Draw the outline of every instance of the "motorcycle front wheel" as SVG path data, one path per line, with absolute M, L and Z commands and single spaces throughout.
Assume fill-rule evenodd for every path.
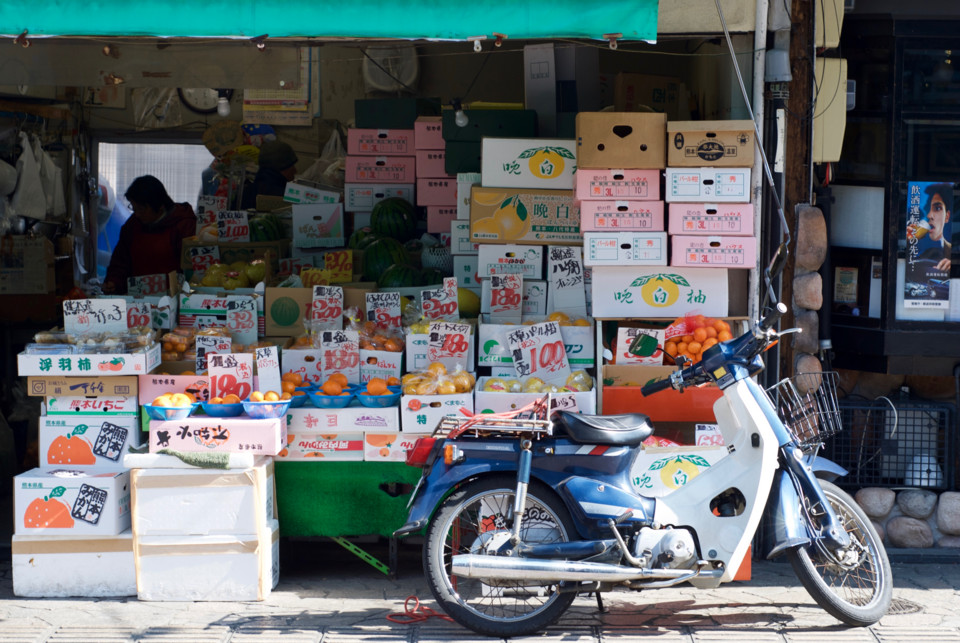
M 575 599 L 575 593 L 559 593 L 556 585 L 527 581 L 466 578 L 451 575 L 452 556 L 463 554 L 485 554 L 487 543 L 501 541 L 513 526 L 513 508 L 516 480 L 505 475 L 470 482 L 449 497 L 437 512 L 428 528 L 424 553 L 424 570 L 434 597 L 446 613 L 462 625 L 482 635 L 508 638 L 536 633 L 556 621 Z M 559 498 L 547 487 L 532 481 L 528 489 L 525 515 L 519 535 L 526 544 L 537 544 L 569 541 L 576 533 L 571 518 Z
M 787 555 L 796 574 L 807 591 L 823 609 L 844 623 L 856 627 L 868 626 L 877 622 L 886 614 L 892 600 L 892 574 L 888 558 L 879 536 L 870 520 L 851 496 L 831 483 L 821 479 L 821 487 L 850 538 L 850 547 L 844 551 L 828 552 L 817 542 L 788 551 Z

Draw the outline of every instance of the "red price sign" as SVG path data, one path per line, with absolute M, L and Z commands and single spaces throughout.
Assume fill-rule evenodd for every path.
M 328 377 L 335 372 L 343 373 L 350 382 L 360 382 L 359 361 L 359 333 L 355 331 L 322 331 L 321 336 L 320 348 L 321 370 L 324 377 Z
M 127 328 L 151 327 L 152 323 L 152 308 L 150 304 L 145 302 L 127 303 Z
M 328 276 L 330 283 L 338 283 L 349 282 L 353 280 L 353 273 L 352 250 L 343 250 L 331 251 L 324 253 L 324 269 L 330 274 Z
M 326 270 L 311 268 L 303 268 L 300 273 L 301 281 L 304 287 L 314 287 L 318 285 L 329 285 L 330 283 L 329 275 Z
M 246 399 L 252 390 L 253 378 L 253 354 L 244 354 L 229 353 L 225 354 L 213 354 L 208 356 L 208 370 L 211 383 L 211 397 L 223 397 L 229 394 L 237 395 L 241 399 Z
M 522 314 L 522 306 L 523 280 L 520 274 L 507 274 L 505 275 L 491 275 L 491 286 L 490 313 L 492 321 L 506 321 L 519 322 Z
M 377 292 L 373 293 L 366 293 L 366 310 L 367 320 L 375 322 L 379 327 L 383 328 L 400 327 L 401 323 L 401 298 L 399 293 L 393 292 Z
M 218 246 L 195 246 L 189 248 L 188 252 L 192 269 L 197 272 L 205 272 L 212 265 L 219 262 L 220 258 Z
M 259 382 L 259 386 L 262 391 L 273 391 L 280 392 L 282 388 L 281 384 L 279 350 L 276 346 L 269 346 L 267 347 L 260 347 L 255 349 L 255 355 Z
M 167 289 L 168 276 L 164 274 L 154 274 L 128 278 L 128 295 L 140 297 L 141 296 L 150 296 L 164 293 Z
M 343 304 L 343 288 L 336 286 L 314 286 L 310 314 L 310 319 L 319 323 L 319 327 L 323 329 L 338 330 L 342 328 Z
M 231 351 L 232 338 L 228 337 L 202 335 L 198 335 L 195 340 L 196 354 L 196 361 L 195 365 L 197 373 L 207 370 L 208 366 L 207 360 L 210 355 L 228 353 Z
M 695 442 L 696 446 L 723 446 L 725 443 L 722 434 L 719 429 L 719 425 L 713 424 L 695 424 Z
M 446 322 L 435 322 L 430 324 L 428 334 L 427 358 L 429 362 L 441 362 L 450 369 L 454 369 L 459 365 L 463 370 L 467 368 L 470 345 L 470 334 L 472 329 L 470 325 Z
M 257 339 L 257 315 L 255 301 L 250 297 L 228 297 L 226 319 L 226 324 L 236 342 L 242 344 L 254 343 Z
M 519 328 L 508 333 L 507 339 L 512 355 L 515 370 L 519 378 L 535 375 L 549 383 L 562 384 L 570 374 L 570 368 L 558 322 L 544 322 Z
M 250 240 L 248 218 L 246 210 L 238 210 L 236 211 L 221 211 L 217 213 L 218 240 L 221 242 L 247 242 Z
M 459 319 L 457 278 L 444 278 L 443 287 L 439 289 L 421 291 L 421 307 L 423 318 L 430 320 L 438 320 L 455 321 Z

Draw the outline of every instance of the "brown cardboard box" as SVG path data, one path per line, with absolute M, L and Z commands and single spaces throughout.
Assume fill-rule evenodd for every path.
M 749 120 L 721 120 L 717 121 L 669 121 L 667 125 L 667 165 L 671 167 L 752 167 L 754 160 L 755 136 L 754 123 Z
M 45 376 L 31 376 L 27 378 L 27 394 L 31 396 L 55 397 L 72 396 L 135 396 L 138 392 L 138 377 L 134 375 L 128 376 L 91 377 Z
M 264 308 L 265 322 L 265 336 L 297 336 L 304 333 L 303 321 L 309 307 L 312 297 L 312 288 L 273 288 L 267 287 L 265 291 L 265 304 Z
M 627 73 L 618 73 L 614 82 L 614 110 L 618 112 L 641 112 L 650 110 L 661 113 L 665 113 L 669 119 L 675 119 L 680 116 L 681 86 L 681 80 L 672 77 Z
M 666 168 L 666 115 L 661 113 L 599 112 L 579 112 L 576 118 L 577 144 L 577 164 L 579 168 L 654 169 Z
M 21 236 L 6 238 L 0 245 L 0 294 L 42 294 L 54 292 L 55 286 L 54 246 L 47 238 L 34 239 Z
M 511 188 L 484 188 L 474 184 L 471 189 L 470 224 L 470 238 L 472 242 L 501 244 L 508 243 L 547 245 L 582 245 L 579 202 L 574 199 L 573 190 L 550 190 Z

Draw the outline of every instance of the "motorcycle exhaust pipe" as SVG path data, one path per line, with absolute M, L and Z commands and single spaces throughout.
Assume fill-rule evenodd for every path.
M 452 561 L 452 574 L 457 576 L 482 579 L 519 580 L 550 582 L 568 581 L 573 582 L 619 582 L 652 579 L 689 579 L 697 576 L 704 577 L 721 576 L 724 570 L 658 569 L 643 569 L 610 564 L 573 561 L 544 560 L 470 554 L 453 556 Z

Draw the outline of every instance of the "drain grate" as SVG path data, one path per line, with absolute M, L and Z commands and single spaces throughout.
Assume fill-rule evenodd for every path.
M 893 598 L 886 615 L 901 615 L 919 613 L 923 611 L 923 606 L 908 600 L 900 598 Z

